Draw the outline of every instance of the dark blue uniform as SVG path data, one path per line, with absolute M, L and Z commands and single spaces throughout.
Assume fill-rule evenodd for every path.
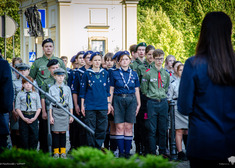
M 81 86 L 80 93 L 80 97 L 85 99 L 84 102 L 86 117 L 85 115 L 86 120 L 86 124 L 93 130 L 95 131 L 95 137 L 88 133 L 87 134 L 88 145 L 91 146 L 95 147 L 100 149 L 102 144 L 104 141 L 108 122 L 107 117 L 108 103 L 107 99 L 110 95 L 109 90 L 109 77 L 108 72 L 101 68 L 99 72 L 95 72 L 90 68 L 91 69 L 87 69 L 83 76 Z
M 0 101 L 0 108 L 1 106 L 0 113 L 0 152 L 2 152 L 2 147 L 7 147 L 7 135 L 9 134 L 9 130 L 8 123 L 5 116 L 8 113 L 13 110 L 13 88 L 11 70 L 9 65 L 8 62 L 2 59 L 0 59 L 0 94 L 1 92 Z M 9 119 L 9 116 L 8 117 Z

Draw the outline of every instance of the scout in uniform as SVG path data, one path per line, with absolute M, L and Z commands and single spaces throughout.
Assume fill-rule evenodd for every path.
M 19 133 L 19 121 L 18 123 L 19 116 L 17 112 L 15 110 L 15 103 L 17 94 L 21 91 L 22 87 L 22 78 L 18 75 L 17 74 L 18 79 L 17 77 L 13 82 L 14 98 L 13 106 L 13 110 L 11 114 L 10 112 L 10 119 L 11 137 L 13 146 L 19 147 L 20 146 Z M 27 76 L 29 75 L 30 71 L 30 66 L 28 64 L 22 63 L 18 63 L 20 64 L 16 64 L 15 67 L 22 75 Z M 36 80 L 32 82 L 37 86 Z
M 38 86 L 41 87 L 43 84 L 44 80 L 48 78 L 50 76 L 50 72 L 48 70 L 47 66 L 48 62 L 52 59 L 56 59 L 59 61 L 60 67 L 66 70 L 66 68 L 63 61 L 59 58 L 54 56 L 53 54 L 54 48 L 54 44 L 52 39 L 51 38 L 47 38 L 49 39 L 45 39 L 42 43 L 42 47 L 44 52 L 44 55 L 41 57 L 35 60 L 35 61 L 31 67 L 30 73 L 29 76 L 30 76 L 37 81 Z M 67 72 L 66 74 L 66 80 L 67 78 Z
M 147 108 L 146 103 L 147 105 L 147 100 L 146 96 L 141 93 L 143 92 L 140 92 L 141 102 L 141 107 L 139 113 L 136 118 L 136 123 L 134 127 L 134 134 L 135 134 L 134 138 L 136 146 L 136 153 L 140 154 L 138 155 L 145 154 L 147 153 L 146 149 L 147 151 L 146 145 L 148 144 L 146 141 L 146 136 L 144 136 L 146 132 L 145 129 L 146 131 L 144 124 L 147 112 Z M 146 48 L 145 52 L 146 58 L 144 61 L 144 63 L 138 66 L 136 71 L 138 75 L 140 83 L 141 83 L 142 78 L 146 72 L 150 70 L 153 65 L 154 67 L 153 55 L 153 51 L 155 50 L 154 46 L 150 45 L 149 44 Z
M 132 69 L 136 71 L 138 66 L 144 63 L 145 57 L 145 52 L 146 46 L 147 46 L 145 42 L 143 42 L 139 43 L 136 47 L 136 52 L 138 53 L 138 57 L 136 59 L 130 66 Z
M 132 63 L 138 58 L 138 54 L 136 50 L 136 46 L 138 45 L 134 44 L 132 45 L 131 45 L 129 49 L 131 56 L 131 63 Z
M 86 119 L 86 124 L 95 132 L 95 136 L 94 136 L 89 133 L 87 133 L 87 137 L 88 145 L 100 149 L 105 139 L 108 122 L 107 114 L 109 113 L 111 109 L 111 105 L 109 101 L 109 95 L 110 97 L 109 88 L 109 76 L 107 71 L 106 71 L 102 68 L 100 68 L 101 64 L 102 55 L 98 52 L 94 52 L 91 56 L 90 59 L 92 66 L 91 68 L 87 69 L 83 76 L 82 81 L 80 93 L 81 101 L 81 111 L 83 115 Z
M 47 152 L 48 150 L 47 136 L 48 132 L 47 115 L 47 113 L 49 110 L 50 101 L 46 98 L 44 94 L 41 94 L 41 98 L 42 112 L 39 118 L 39 134 L 40 148 L 43 152 Z M 41 88 L 43 91 L 49 93 L 49 88 L 55 84 L 54 71 L 55 70 L 59 68 L 59 62 L 57 59 L 53 59 L 48 62 L 47 67 L 50 73 L 50 74 L 49 78 L 46 79 L 43 84 Z
M 52 139 L 54 150 L 54 157 L 57 158 L 59 157 L 59 147 L 60 149 L 61 158 L 66 158 L 66 131 L 68 131 L 69 127 L 69 123 L 73 123 L 73 118 L 70 116 L 55 104 L 51 103 L 50 104 L 50 119 L 52 135 Z M 56 83 L 52 86 L 49 89 L 49 93 L 57 102 L 61 103 L 61 105 L 69 110 L 72 115 L 73 113 L 73 105 L 71 91 L 69 87 L 64 84 L 64 80 L 66 71 L 61 68 L 59 68 L 54 71 L 54 78 L 56 79 Z
M 94 52 L 90 50 L 86 52 L 83 56 L 84 62 L 85 60 L 85 65 L 82 67 L 80 69 L 85 72 L 85 71 L 91 67 L 91 65 L 90 58 L 93 53 Z
M 166 154 L 166 139 L 167 129 L 168 111 L 168 107 L 167 96 L 166 94 L 168 90 L 170 77 L 169 73 L 166 72 L 162 67 L 162 66 L 164 59 L 164 54 L 160 54 L 160 55 L 157 53 L 165 53 L 162 51 L 160 52 L 160 49 L 156 49 L 153 53 L 154 63 L 155 61 L 155 66 L 154 66 L 142 77 L 141 88 L 142 93 L 145 94 L 148 99 L 147 104 L 147 118 L 145 121 L 145 126 L 147 130 L 147 138 L 149 149 L 149 153 L 152 154 L 156 154 L 156 132 L 158 129 L 159 133 L 159 154 L 163 155 L 164 157 Z
M 165 60 L 165 69 L 170 75 L 171 77 L 174 73 L 174 71 L 172 66 L 174 62 L 175 60 L 176 62 L 175 56 L 171 55 L 168 55 Z
M 67 68 L 68 61 L 68 57 L 66 56 L 61 56 L 60 58 L 62 59 L 65 65 L 67 72 L 68 75 L 70 73 L 68 72 L 72 69 L 68 67 Z
M 136 121 L 136 116 L 138 113 L 141 105 L 139 91 L 139 87 L 140 85 L 137 73 L 130 68 L 129 67 L 131 60 L 130 56 L 128 51 L 124 51 L 119 54 L 118 61 L 120 64 L 120 68 L 113 71 L 111 76 L 110 85 L 111 102 L 113 102 L 114 114 L 114 122 L 116 125 L 116 135 L 115 135 L 117 143 L 119 150 L 119 157 L 130 157 L 130 152 L 133 135 L 133 125 Z M 125 154 L 123 153 L 125 148 Z
M 16 68 L 16 66 L 14 65 L 21 63 L 22 63 L 22 59 L 19 57 L 15 57 L 17 58 L 13 58 L 12 61 L 12 67 Z M 12 79 L 13 81 L 19 78 L 19 75 L 14 71 L 12 71 Z
M 15 108 L 20 117 L 19 122 L 19 128 L 22 145 L 22 148 L 27 149 L 36 149 L 38 144 L 38 119 L 37 119 L 41 111 L 41 104 L 39 94 L 36 92 L 34 87 L 29 82 L 24 79 L 22 79 L 22 91 L 20 91 L 17 95 L 16 99 Z M 28 78 L 32 83 L 33 81 L 32 77 L 27 76 L 27 80 Z

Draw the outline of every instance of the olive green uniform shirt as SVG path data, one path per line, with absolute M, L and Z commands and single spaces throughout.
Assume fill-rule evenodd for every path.
M 130 68 L 134 70 L 135 72 L 137 70 L 138 66 L 143 64 L 145 63 L 141 62 L 141 61 L 138 57 L 134 62 L 130 64 Z
M 142 78 L 148 69 L 149 69 L 153 66 L 154 66 L 155 63 L 153 61 L 150 65 L 145 59 L 144 64 L 142 64 L 138 66 L 136 71 L 138 75 L 140 82 L 141 84 Z
M 44 54 L 43 57 L 41 57 L 35 60 L 35 61 L 31 67 L 29 76 L 30 76 L 34 79 L 35 79 L 39 87 L 41 87 L 46 79 L 50 76 L 50 71 L 49 71 L 47 66 L 48 62 L 52 59 L 57 59 L 59 62 L 60 67 L 64 69 L 66 72 L 66 81 L 67 79 L 67 71 L 63 61 L 59 58 L 54 56 L 54 54 L 49 60 Z
M 169 85 L 170 77 L 169 73 L 164 70 L 166 69 L 161 68 L 160 71 L 162 83 L 162 88 L 161 85 L 158 89 L 158 69 L 154 66 L 142 77 L 141 88 L 142 93 L 146 95 L 148 98 L 160 100 L 160 99 L 167 98 L 167 94 L 166 94 L 168 90 Z

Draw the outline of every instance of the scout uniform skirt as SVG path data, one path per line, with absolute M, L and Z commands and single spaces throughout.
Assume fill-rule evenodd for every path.
M 60 108 L 53 107 L 52 110 L 52 115 L 54 119 L 54 123 L 55 124 L 51 125 L 51 131 L 56 131 L 60 132 L 64 131 L 68 131 L 69 125 L 69 116 L 65 111 Z

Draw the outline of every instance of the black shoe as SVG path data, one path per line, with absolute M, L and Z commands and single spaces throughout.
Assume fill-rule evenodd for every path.
M 125 158 L 126 157 L 124 153 L 119 153 L 119 158 Z
M 188 160 L 184 152 L 182 151 L 180 152 L 178 152 L 178 160 L 181 161 L 187 161 Z
M 133 155 L 130 154 L 125 154 L 125 158 L 128 159 Z
M 162 153 L 158 155 L 162 156 L 164 159 L 170 159 L 172 157 L 168 154 L 166 153 Z

